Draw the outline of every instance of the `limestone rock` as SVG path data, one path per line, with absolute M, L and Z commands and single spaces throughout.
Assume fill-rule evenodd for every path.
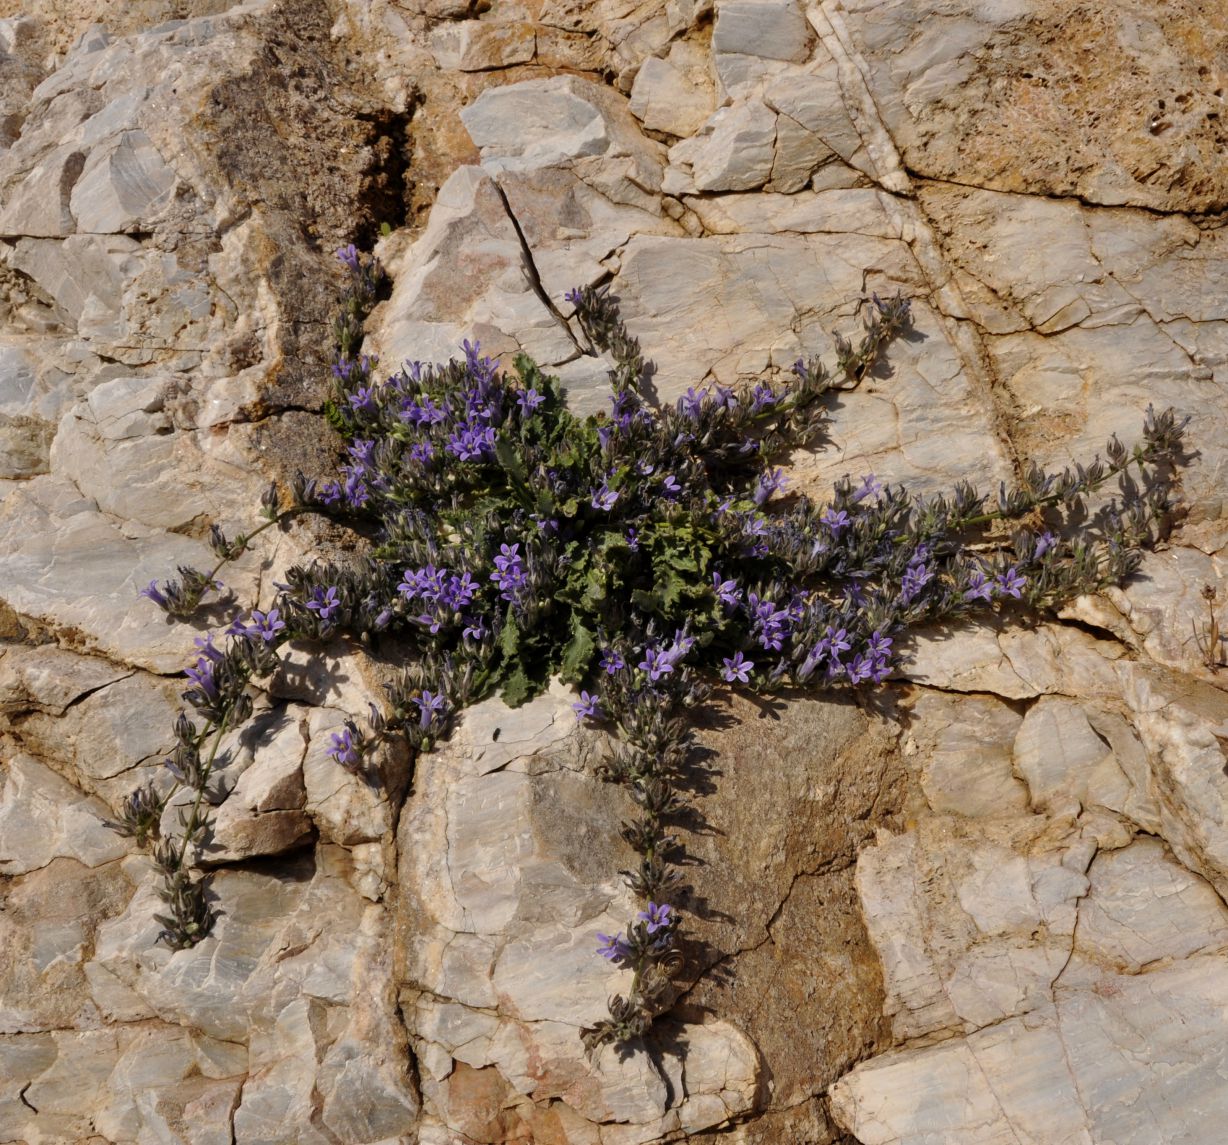
M 180 563 L 204 569 L 212 567 L 212 557 L 205 545 L 176 534 L 156 532 L 136 524 L 120 527 L 66 480 L 42 476 L 24 484 L 0 505 L 0 597 L 16 612 L 46 624 L 79 649 L 92 649 L 155 672 L 173 672 L 192 662 L 193 640 L 201 631 L 187 622 L 170 622 L 163 612 L 136 594 L 148 580 L 168 577 Z M 249 592 L 253 578 L 243 573 L 243 562 L 233 565 L 227 584 L 239 595 Z
M 307 797 L 303 779 L 303 757 L 307 747 L 300 723 L 308 718 L 304 711 L 292 707 L 280 712 L 271 712 L 269 719 L 248 725 L 254 734 L 250 749 L 254 755 L 251 763 L 237 778 L 212 820 L 212 833 L 206 857 L 210 864 L 234 862 L 256 856 L 281 854 L 307 842 L 314 832 L 311 819 L 304 809 Z
M 953 1145 L 984 1145 L 991 1142 L 1086 1140 L 1144 1143 L 1184 1134 L 1194 1140 L 1215 1141 L 1226 1110 L 1217 1077 L 1228 1049 L 1218 1015 L 1226 987 L 1221 959 L 1202 957 L 1140 976 L 1103 974 L 1092 989 L 1059 995 L 1057 1003 L 1033 1015 L 1016 1017 L 962 1039 L 928 1048 L 892 1052 L 859 1067 L 832 1089 L 832 1111 L 837 1121 L 860 1141 L 877 1145 L 915 1145 L 938 1138 Z M 1134 1047 L 1126 1056 L 1119 1051 L 1123 1043 Z
M 49 1029 L 87 1028 L 98 1024 L 101 1016 L 84 968 L 99 922 L 123 909 L 132 889 L 116 862 L 90 867 L 73 858 L 59 857 L 23 874 L 21 867 L 4 871 L 7 876 L 0 913 L 0 1037 Z M 12 818 L 0 810 L 0 830 L 19 845 L 24 841 L 13 828 Z
M 444 69 L 456 69 L 463 72 L 482 71 L 526 63 L 533 59 L 536 49 L 535 29 L 531 22 L 515 21 L 462 20 L 438 25 L 431 33 L 431 51 L 438 66 Z
M 772 176 L 776 139 L 776 115 L 763 104 L 747 102 L 718 109 L 698 134 L 672 147 L 669 154 L 670 170 L 666 176 L 665 189 L 671 193 L 730 191 L 744 191 L 766 185 Z
M 899 1042 L 948 1031 L 969 1032 L 1046 1004 L 1051 987 L 1071 957 L 1077 901 L 1087 893 L 1086 856 L 1073 838 L 1038 839 L 1042 826 L 1030 821 L 973 821 L 976 825 L 929 819 L 918 831 L 883 841 L 859 856 L 857 879 L 870 934 L 882 958 L 887 997 L 886 1011 L 892 1018 L 894 1034 Z
M 1126 973 L 1138 973 L 1164 960 L 1179 960 L 1199 953 L 1216 951 L 1228 945 L 1228 909 L 1208 884 L 1173 860 L 1158 839 L 1140 838 L 1123 850 L 1098 854 L 1088 873 L 1090 885 L 1087 901 L 1081 905 L 1075 950 L 1081 955 Z
M 683 137 L 694 135 L 715 111 L 713 86 L 702 61 L 686 41 L 679 41 L 671 49 L 667 58 L 650 57 L 640 66 L 630 93 L 630 110 L 643 124 L 646 129 Z
M 749 1107 L 758 1077 L 755 1055 L 740 1033 L 723 1025 L 696 1030 L 692 1080 L 683 1086 L 682 1061 L 666 1065 L 670 1082 L 646 1055 L 598 1054 L 590 1063 L 575 1051 L 581 1027 L 598 1021 L 623 974 L 595 955 L 598 933 L 620 930 L 632 906 L 625 890 L 609 880 L 604 863 L 608 790 L 565 765 L 574 721 L 565 691 L 554 690 L 513 713 L 493 701 L 467 712 L 455 745 L 419 760 L 414 796 L 401 819 L 402 888 L 411 891 L 406 907 L 414 923 L 407 975 L 427 994 L 420 1004 L 421 1057 L 430 1064 L 422 1084 L 426 1112 L 449 1126 L 474 1126 L 474 1069 L 500 1093 L 520 1093 L 541 1109 L 556 1100 L 589 1125 L 617 1123 L 643 1142 L 681 1126 L 683 1113 L 697 1129 L 719 1123 Z M 688 1096 L 680 1111 L 666 1101 L 669 1090 Z M 473 1007 L 498 1007 L 492 1020 Z
M 900 1 L 883 5 L 860 5 L 840 15 L 842 39 L 866 76 L 883 121 L 915 172 L 941 181 L 960 173 L 961 181 L 999 190 L 1175 211 L 1216 209 L 1224 200 L 1224 174 L 1217 160 L 1218 118 L 1222 113 L 1222 21 L 1214 8 L 1148 11 L 1137 18 L 1124 12 L 1096 13 L 1072 22 L 1062 5 L 1012 0 L 986 4 L 957 0 L 929 0 L 921 5 Z M 1055 95 L 1075 82 L 1079 98 L 1065 100 Z
M 798 4 L 793 0 L 727 0 L 719 5 L 712 43 L 713 51 L 718 53 L 751 55 L 796 62 L 807 59 L 813 33 Z
M 57 857 L 73 858 L 87 867 L 96 867 L 120 858 L 129 851 L 128 843 L 104 825 L 108 810 L 96 800 L 86 796 L 31 756 L 12 752 L 10 748 L 4 761 L 4 786 L 0 796 L 0 874 L 17 875 L 44 867 Z
M 980 817 L 1021 814 L 1027 807 L 1028 790 L 1012 773 L 1011 747 L 1022 722 L 1017 712 L 1003 702 L 989 696 L 952 697 L 928 690 L 919 697 L 913 711 L 909 748 L 921 770 L 921 785 L 930 808 L 936 813 Z

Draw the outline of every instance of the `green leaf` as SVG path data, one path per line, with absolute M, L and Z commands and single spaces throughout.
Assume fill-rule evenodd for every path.
M 511 442 L 505 435 L 499 435 L 496 440 L 495 448 L 496 458 L 500 465 L 518 481 L 523 484 L 525 480 L 525 470 L 521 459 Z
M 521 666 L 517 666 L 509 676 L 503 686 L 501 697 L 508 706 L 514 708 L 520 706 L 529 700 L 538 690 L 528 675 Z
M 586 676 L 596 647 L 593 633 L 585 626 L 577 615 L 573 613 L 571 638 L 564 649 L 560 669 L 560 676 L 563 681 L 569 683 L 581 683 Z
M 504 624 L 500 636 L 500 649 L 505 659 L 509 661 L 514 660 L 519 650 L 520 636 L 520 630 L 513 611 L 509 604 Z

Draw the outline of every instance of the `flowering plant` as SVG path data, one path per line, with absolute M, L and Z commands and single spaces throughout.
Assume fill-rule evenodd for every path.
M 540 692 L 554 675 L 580 688 L 576 719 L 606 725 L 618 743 L 601 767 L 602 776 L 625 787 L 635 808 L 621 834 L 639 856 L 626 881 L 647 904 L 623 936 L 603 936 L 599 953 L 634 972 L 629 994 L 611 1000 L 610 1015 L 584 1034 L 588 1048 L 638 1037 L 672 1001 L 672 981 L 682 965 L 678 825 L 694 744 L 687 711 L 708 699 L 718 682 L 762 692 L 783 687 L 848 688 L 881 683 L 899 669 L 902 642 L 914 627 L 1026 605 L 1036 609 L 1123 580 L 1167 526 L 1184 422 L 1148 410 L 1141 443 L 1129 450 L 1113 439 L 1104 459 L 1051 474 L 1033 466 L 993 500 L 962 483 L 950 495 L 921 498 L 871 477 L 839 480 L 823 502 L 790 487 L 777 461 L 796 446 L 822 444 L 830 390 L 854 388 L 911 320 L 906 298 L 867 298 L 865 330 L 857 345 L 838 338 L 835 374 L 816 359 L 796 363 L 791 379 L 689 390 L 674 405 L 654 406 L 641 387 L 646 363 L 608 291 L 583 287 L 566 296 L 588 350 L 611 358 L 611 411 L 582 419 L 568 410 L 560 385 L 522 354 L 503 370 L 473 343 L 446 365 L 411 363 L 380 378 L 375 360 L 361 353 L 362 321 L 381 285 L 379 266 L 350 247 L 339 253 L 351 280 L 339 324 L 329 420 L 345 440 L 345 459 L 335 480 L 296 479 L 289 508 L 270 489 L 262 529 L 304 510 L 371 523 L 377 538 L 368 555 L 346 567 L 317 563 L 290 568 L 271 606 L 229 626 L 225 649 L 204 639 L 184 697 L 205 726 L 181 718 L 171 774 L 198 793 L 177 840 L 153 843 L 165 883 L 164 937 L 175 947 L 199 942 L 213 921 L 203 882 L 190 874 L 189 851 L 202 845 L 205 790 L 221 736 L 251 714 L 250 682 L 271 673 L 287 640 L 397 638 L 413 650 L 412 666 L 389 689 L 386 708 L 333 734 L 330 756 L 357 773 L 390 735 L 404 736 L 414 750 L 430 750 L 466 704 L 496 691 L 512 706 Z M 145 593 L 171 612 L 189 611 L 251 537 L 230 541 L 214 529 L 217 569 L 181 571 L 181 580 Z M 116 826 L 145 842 L 156 841 L 161 800 L 148 788 L 135 793 Z M 1122 495 L 1080 526 L 1085 497 L 1114 477 Z

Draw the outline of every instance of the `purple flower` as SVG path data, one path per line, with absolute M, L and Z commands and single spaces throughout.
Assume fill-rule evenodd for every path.
M 603 649 L 599 667 L 608 674 L 612 675 L 626 667 L 626 663 L 623 657 L 617 652 L 611 649 Z
M 482 618 L 467 618 L 465 622 L 465 626 L 462 632 L 462 639 L 471 639 L 480 642 L 489 634 L 489 630 Z
M 341 248 L 336 251 L 336 257 L 353 272 L 357 273 L 360 269 L 360 259 L 355 245 L 351 243 L 346 246 Z
M 437 569 L 432 563 L 418 570 L 406 569 L 397 590 L 399 594 L 409 600 L 417 597 L 429 602 L 436 601 L 444 591 L 444 579 L 448 574 L 448 569 Z
M 428 690 L 424 689 L 419 697 L 414 697 L 412 701 L 419 709 L 421 713 L 420 722 L 420 728 L 427 729 L 434 721 L 436 714 L 443 710 L 446 702 L 444 695 L 433 694 Z
M 881 491 L 882 487 L 873 474 L 869 474 L 863 477 L 861 486 L 852 494 L 851 499 L 854 503 L 859 502 L 869 496 L 877 496 Z
M 675 920 L 672 916 L 672 907 L 668 904 L 657 904 L 650 901 L 647 905 L 647 910 L 637 913 L 637 920 L 647 923 L 647 932 L 651 935 L 662 929 L 666 929 L 673 925 Z
M 472 601 L 478 589 L 477 582 L 473 581 L 468 571 L 464 571 L 460 577 L 454 574 L 449 577 L 447 584 L 439 594 L 439 598 L 446 607 L 458 611 Z
M 788 635 L 792 619 L 790 610 L 778 610 L 774 601 L 762 600 L 754 593 L 749 593 L 747 599 L 747 609 L 754 621 L 752 628 L 752 635 L 765 650 L 778 651 L 782 650 L 784 638 Z
M 682 487 L 676 480 L 674 474 L 668 474 L 663 479 L 663 490 L 668 497 L 674 497 L 681 492 Z
M 737 651 L 733 658 L 723 658 L 723 667 L 720 674 L 724 680 L 731 683 L 736 681 L 743 683 L 749 683 L 749 672 L 754 669 L 754 662 L 744 660 L 742 651 Z
M 601 486 L 593 492 L 591 502 L 592 508 L 608 512 L 612 510 L 620 495 L 618 491 L 610 491 L 604 481 Z
M 335 586 L 329 586 L 326 590 L 319 586 L 313 589 L 311 599 L 306 602 L 306 607 L 310 610 L 316 612 L 321 620 L 327 621 L 339 607 L 338 590 Z
M 740 598 L 740 591 L 735 580 L 723 580 L 720 571 L 713 571 L 713 589 L 721 603 L 729 607 L 736 606 Z
M 360 387 L 355 393 L 348 395 L 348 402 L 355 411 L 373 412 L 375 408 L 374 392 L 372 387 Z
M 346 501 L 353 507 L 361 507 L 366 504 L 369 498 L 369 492 L 366 485 L 362 480 L 358 471 L 353 471 L 347 478 L 343 490 Z M 344 472 L 346 467 L 342 467 Z
M 639 550 L 638 532 L 635 528 L 629 527 L 626 532 L 626 540 L 630 550 L 634 552 Z
M 677 405 L 678 411 L 693 420 L 697 420 L 701 412 L 704 399 L 708 396 L 706 391 L 696 391 L 693 387 L 689 387 L 685 395 L 678 399 Z
M 428 441 L 421 441 L 414 444 L 410 450 L 410 459 L 414 462 L 420 465 L 426 465 L 433 459 L 435 452 L 433 445 Z
M 914 560 L 906 569 L 901 585 L 900 602 L 907 605 L 919 595 L 922 589 L 934 576 L 924 560 Z
M 204 637 L 198 637 L 194 639 L 195 646 L 200 650 L 202 657 L 215 662 L 219 662 L 224 658 L 224 654 L 214 645 L 214 638 L 211 633 L 207 633 Z
M 875 631 L 867 643 L 867 652 L 878 659 L 890 656 L 893 639 L 884 636 L 880 631 Z
M 664 675 L 674 672 L 674 659 L 652 647 L 645 648 L 644 659 L 636 666 L 648 675 L 649 681 L 654 683 Z
M 621 936 L 609 935 L 599 932 L 597 936 L 602 942 L 597 949 L 598 953 L 609 960 L 615 962 L 619 962 L 630 957 L 632 950 Z
M 355 742 L 354 731 L 348 724 L 339 732 L 334 732 L 331 737 L 331 746 L 326 750 L 326 754 L 333 759 L 341 766 L 348 769 L 353 769 L 358 765 L 360 757 L 359 745 Z
M 512 603 L 516 595 L 525 582 L 525 575 L 521 556 L 519 554 L 519 543 L 511 545 L 501 544 L 501 554 L 493 559 L 496 569 L 489 577 L 501 591 L 501 598 Z
M 272 609 L 265 613 L 254 609 L 251 615 L 252 623 L 243 630 L 248 637 L 259 637 L 267 643 L 271 642 L 275 639 L 278 632 L 285 630 L 286 625 L 280 618 L 279 609 Z
M 156 580 L 151 580 L 148 586 L 138 591 L 138 595 L 147 598 L 159 606 L 165 609 L 168 605 L 168 600 L 158 588 Z
M 851 683 L 856 684 L 870 678 L 876 668 L 872 657 L 858 652 L 847 669 L 848 677 Z
M 968 587 L 962 594 L 963 600 L 968 602 L 978 599 L 987 601 L 991 600 L 993 586 L 981 570 L 974 570 L 969 574 Z
M 1012 566 L 995 578 L 994 585 L 1000 595 L 1009 595 L 1017 599 L 1021 598 L 1021 590 L 1026 584 L 1026 579 L 1018 573 L 1016 566 Z
M 430 395 L 423 395 L 416 401 L 411 402 L 403 407 L 398 416 L 402 420 L 415 425 L 431 425 L 438 424 L 446 419 L 447 415 L 445 410 L 435 404 Z
M 755 386 L 751 392 L 752 405 L 751 407 L 752 413 L 758 413 L 777 404 L 779 400 L 778 396 L 774 390 L 769 384 L 761 382 Z
M 573 287 L 564 294 L 564 299 L 570 304 L 575 307 L 579 307 L 582 300 L 582 289 L 578 287 Z
M 495 429 L 472 419 L 459 424 L 448 439 L 447 448 L 461 460 L 477 460 L 487 456 L 493 456 L 496 438 Z
M 535 388 L 531 388 L 526 391 L 520 392 L 517 396 L 517 403 L 525 414 L 530 414 L 539 406 L 544 403 L 545 397 L 537 392 Z
M 580 691 L 580 701 L 571 705 L 578 721 L 585 718 L 600 720 L 605 718 L 603 710 L 599 703 L 599 697 L 586 691 Z
M 1033 555 L 1037 560 L 1042 556 L 1057 543 L 1058 539 L 1056 535 L 1049 531 L 1047 531 L 1038 538 L 1035 550 Z
M 219 694 L 215 677 L 215 666 L 224 659 L 223 654 L 214 646 L 212 634 L 208 634 L 203 638 L 196 638 L 195 643 L 201 653 L 194 666 L 186 669 L 186 676 L 212 701 L 216 701 Z
M 843 510 L 837 511 L 830 507 L 820 516 L 820 521 L 828 527 L 833 533 L 838 535 L 841 530 L 848 526 L 849 522 L 848 514 Z
M 832 626 L 828 626 L 825 632 L 824 641 L 833 661 L 838 661 L 841 652 L 850 650 L 851 646 L 846 630 L 842 628 L 833 632 Z
M 335 481 L 331 481 L 323 484 L 319 487 L 318 494 L 318 499 L 322 504 L 329 505 L 333 505 L 339 502 L 342 493 L 341 486 Z
M 787 479 L 780 468 L 768 470 L 760 475 L 753 496 L 754 503 L 759 506 L 765 504 L 774 493 L 784 488 L 787 484 Z

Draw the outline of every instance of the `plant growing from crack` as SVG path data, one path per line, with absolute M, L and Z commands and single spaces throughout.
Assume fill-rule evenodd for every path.
M 184 698 L 204 722 L 202 730 L 181 716 L 171 771 L 194 795 L 176 840 L 156 839 L 163 804 L 148 786 L 133 795 L 116 825 L 152 847 L 164 881 L 164 939 L 175 947 L 198 943 L 214 921 L 205 885 L 190 869 L 207 836 L 208 788 L 222 738 L 251 715 L 250 685 L 273 671 L 283 644 L 339 637 L 405 643 L 416 655 L 363 725 L 350 718 L 328 752 L 340 767 L 367 773 L 373 752 L 395 735 L 422 752 L 447 735 L 460 708 L 494 692 L 514 706 L 539 693 L 555 675 L 580 689 L 576 717 L 614 731 L 617 746 L 599 767 L 602 777 L 625 788 L 633 809 L 620 831 L 639 859 L 624 876 L 644 906 L 622 935 L 603 935 L 599 953 L 633 972 L 629 989 L 584 1036 L 586 1047 L 633 1042 L 672 1004 L 684 959 L 680 828 L 698 755 L 690 715 L 723 684 L 762 693 L 789 687 L 848 689 L 880 684 L 898 667 L 903 642 L 914 628 L 1025 607 L 1039 609 L 1125 580 L 1168 526 L 1185 422 L 1149 409 L 1140 442 L 1129 450 L 1113 438 L 1101 459 L 1050 474 L 1033 465 L 992 500 L 963 482 L 948 495 L 922 498 L 873 478 L 838 481 L 824 504 L 789 488 L 778 461 L 794 447 L 822 444 L 828 393 L 856 387 L 911 321 L 907 299 L 870 297 L 859 343 L 838 339 L 834 375 L 817 359 L 796 363 L 793 380 L 689 390 L 674 406 L 650 405 L 643 388 L 645 361 L 608 291 L 585 286 L 566 296 L 588 350 L 610 356 L 611 412 L 581 419 L 568 410 L 558 383 L 522 354 L 504 371 L 467 342 L 462 357 L 439 366 L 412 362 L 379 382 L 373 360 L 361 353 L 362 323 L 381 283 L 378 265 L 350 247 L 339 253 L 351 279 L 338 323 L 329 420 L 347 443 L 337 480 L 295 479 L 290 507 L 266 494 L 264 528 L 307 510 L 376 528 L 370 554 L 344 567 L 319 563 L 291 567 L 271 607 L 230 625 L 224 651 L 206 637 Z M 219 565 L 145 594 L 171 612 L 189 610 L 251 537 L 229 541 L 218 532 L 212 538 Z M 1115 478 L 1121 494 L 1086 519 L 1085 497 Z

